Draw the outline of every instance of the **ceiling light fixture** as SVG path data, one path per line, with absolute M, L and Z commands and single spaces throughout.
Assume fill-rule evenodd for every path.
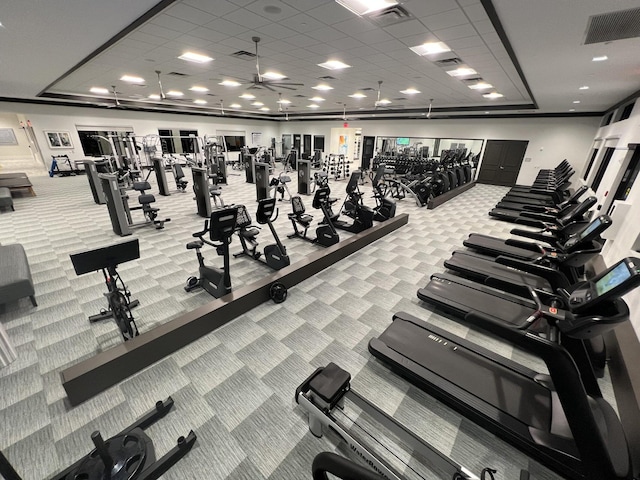
M 497 92 L 490 92 L 492 93 L 483 94 L 483 97 L 489 99 L 495 99 L 503 97 L 503 94 L 501 94 Z
M 317 96 L 315 96 L 311 98 L 308 100 L 315 102 L 320 102 L 325 101 L 325 99 L 321 97 Z
M 493 88 L 493 85 L 483 81 L 481 81 L 474 84 L 468 85 L 469 88 L 475 90 L 483 90 L 491 88 Z
M 324 91 L 332 90 L 334 88 L 330 86 L 325 84 L 320 84 L 310 88 L 317 90 Z
M 140 77 L 129 75 L 123 75 L 120 79 L 120 80 L 132 83 L 144 83 L 144 79 Z
M 159 94 L 151 94 L 147 97 L 150 99 L 155 100 L 159 100 L 161 98 Z
M 576 100 L 572 102 L 575 104 L 578 104 L 582 102 L 580 100 Z
M 382 99 L 376 102 L 377 104 L 386 105 L 392 103 L 389 99 Z
M 318 64 L 318 66 L 331 70 L 338 70 L 348 68 L 352 67 L 351 66 L 337 60 L 329 60 L 329 61 L 322 63 Z
M 251 105 L 260 107 L 264 106 L 264 103 L 259 101 L 254 101 L 256 102 L 251 103 Z
M 240 86 L 241 84 L 240 82 L 233 80 L 223 80 L 223 81 L 219 83 L 219 85 L 233 87 Z
M 186 52 L 181 55 L 177 58 L 187 61 L 198 63 L 207 63 L 215 59 L 206 55 L 199 54 L 192 52 Z
M 353 13 L 359 16 L 365 15 L 385 9 L 398 4 L 397 0 L 336 0 L 336 2 Z
M 231 103 L 230 108 L 241 108 L 241 105 L 236 103 L 232 104 Z
M 277 72 L 269 71 L 261 75 L 262 77 L 267 79 L 270 80 L 281 80 L 285 78 L 286 78 L 286 76 Z
M 575 110 L 575 108 L 571 108 L 573 109 L 569 109 L 569 112 L 574 112 Z
M 180 91 L 175 90 L 171 90 L 167 92 L 167 95 L 171 96 L 180 97 L 184 95 L 184 93 Z
M 422 92 L 414 88 L 407 88 L 409 89 L 401 90 L 400 93 L 410 95 L 421 93 Z
M 477 75 L 477 72 L 473 69 L 469 67 L 459 67 L 459 68 L 452 70 L 447 71 L 446 73 L 451 76 L 456 77 L 460 77 L 472 75 Z
M 91 93 L 100 94 L 105 94 L 109 93 L 109 90 L 107 88 L 99 87 L 91 87 L 90 90 Z
M 245 93 L 241 95 L 240 94 L 239 98 L 248 99 L 253 99 L 257 98 L 253 95 L 249 93 Z
M 309 108 L 319 108 L 319 105 L 315 104 L 311 104 L 306 106 Z
M 265 107 L 261 107 L 260 110 L 263 111 L 269 111 L 270 109 L 269 107 L 263 106 Z
M 597 62 L 604 61 L 608 60 L 608 57 L 605 55 L 601 55 L 603 56 L 597 56 L 592 58 L 592 61 Z
M 209 90 L 209 89 L 205 87 L 199 86 L 193 86 L 188 90 L 196 92 L 202 92 L 202 93 L 210 91 Z
M 279 99 L 277 102 L 277 103 L 282 104 L 290 104 L 293 103 L 289 100 L 285 99 Z
M 203 105 L 207 104 L 207 101 L 201 99 L 198 99 L 194 100 L 194 103 L 199 105 Z
M 442 42 L 428 42 L 421 45 L 415 46 L 410 48 L 413 52 L 421 56 L 432 55 L 451 51 L 451 48 Z
M 579 86 L 579 90 L 588 90 L 589 88 L 590 87 L 585 85 L 580 87 Z
M 366 98 L 367 96 L 364 94 L 360 92 L 356 92 L 348 97 L 360 99 L 362 98 Z

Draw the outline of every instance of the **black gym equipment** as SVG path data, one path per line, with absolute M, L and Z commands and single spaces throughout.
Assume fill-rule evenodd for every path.
M 330 191 L 328 187 L 323 187 L 316 190 L 312 204 L 314 208 L 322 211 L 323 215 L 323 220 L 316 229 L 316 238 L 312 239 L 307 236 L 307 232 L 313 220 L 313 216 L 305 213 L 305 208 L 300 196 L 296 196 L 291 199 L 292 211 L 288 216 L 292 223 L 295 232 L 287 236 L 290 238 L 299 238 L 322 246 L 327 247 L 337 244 L 340 240 L 338 233 L 333 225 L 329 211 L 330 199 L 329 197 Z M 298 225 L 305 229 L 302 233 L 298 230 Z
M 259 201 L 266 199 L 270 196 L 270 191 L 269 172 L 270 166 L 268 163 L 258 162 L 254 162 L 254 175 L 256 190 L 256 200 Z
M 333 212 L 329 202 L 328 207 L 329 215 L 334 226 L 340 229 L 354 233 L 359 233 L 373 226 L 374 211 L 370 207 L 363 205 L 362 198 L 362 194 L 359 190 L 358 183 L 361 173 L 358 169 L 350 175 L 346 190 L 346 196 L 342 206 L 341 210 L 337 215 Z M 353 219 L 351 223 L 339 219 L 341 212 Z
M 543 228 L 548 225 L 554 225 L 558 227 L 562 227 L 567 225 L 572 222 L 588 219 L 588 212 L 597 202 L 597 198 L 592 195 L 579 204 L 566 206 L 563 210 L 555 214 L 547 214 L 535 212 L 523 211 L 520 212 L 511 210 L 494 208 L 489 213 L 490 216 L 497 219 L 524 225 Z
M 384 176 L 386 167 L 384 164 L 380 164 L 377 169 L 375 175 L 372 179 L 372 185 L 374 192 L 373 198 L 376 200 L 376 206 L 374 209 L 374 215 L 373 219 L 377 221 L 384 221 L 395 216 L 396 210 L 396 202 L 386 197 L 380 183 Z
M 309 160 L 300 159 L 297 163 L 298 179 L 298 194 L 305 195 L 311 195 L 311 178 L 310 174 L 311 168 L 311 161 Z
M 108 291 L 105 295 L 108 303 L 108 310 L 103 309 L 99 314 L 88 317 L 91 323 L 113 318 L 123 337 L 124 342 L 139 334 L 131 309 L 139 305 L 139 300 L 131 300 L 131 295 L 117 271 L 117 265 L 140 258 L 139 243 L 138 238 L 129 241 L 69 255 L 77 275 L 81 275 L 91 272 L 102 271 Z M 119 279 L 121 287 L 117 285 Z
M 90 187 L 95 204 L 105 204 L 106 200 L 104 192 L 103 192 L 95 160 L 83 160 L 84 167 Z
M 154 408 L 122 431 L 105 441 L 99 431 L 94 431 L 90 437 L 95 448 L 85 456 L 60 473 L 57 474 L 49 480 L 157 480 L 190 451 L 197 438 L 192 430 L 185 436 L 179 437 L 175 446 L 160 459 L 156 459 L 153 440 L 143 431 L 168 414 L 174 404 L 174 400 L 170 397 L 166 400 L 157 402 Z M 22 479 L 0 451 L 0 475 L 6 480 L 22 480 Z
M 420 478 L 432 478 L 435 473 L 438 478 L 458 480 L 472 479 L 477 480 L 493 478 L 494 469 L 485 468 L 478 478 L 470 470 L 453 461 L 382 410 L 351 389 L 351 377 L 349 373 L 332 362 L 325 367 L 318 368 L 296 389 L 295 400 L 307 413 L 309 430 L 314 436 L 321 438 L 326 431 L 336 434 L 346 445 L 348 451 L 352 452 L 370 468 L 359 467 L 355 470 L 349 461 L 341 457 L 331 458 L 341 466 L 332 472 L 340 478 L 357 480 L 385 478 L 391 480 L 399 480 L 405 478 L 390 462 L 367 445 L 367 438 L 373 439 L 388 452 L 390 458 L 414 472 Z M 346 400 L 383 429 L 387 430 L 410 448 L 412 457 L 418 460 L 408 467 L 406 459 L 393 452 L 398 450 L 397 445 L 391 448 L 386 445 L 383 436 L 375 435 L 347 414 Z M 314 470 L 318 470 L 320 460 L 316 459 Z M 528 476 L 525 471 L 519 479 L 526 480 Z M 348 468 L 355 476 L 346 476 Z M 360 429 L 365 433 L 360 435 L 355 434 Z M 327 479 L 326 475 L 318 477 L 313 477 Z M 326 465 L 327 458 L 322 463 Z
M 236 227 L 243 251 L 235 254 L 234 257 L 245 255 L 255 260 L 258 260 L 276 270 L 283 268 L 290 265 L 290 259 L 286 252 L 286 248 L 281 242 L 272 222 L 276 220 L 278 215 L 278 210 L 276 207 L 276 199 L 272 198 L 267 198 L 259 201 L 256 213 L 256 221 L 262 225 L 268 225 L 276 243 L 267 245 L 264 248 L 263 253 L 257 251 L 258 243 L 256 238 L 259 233 L 259 227 L 252 225 L 251 218 L 244 204 L 236 207 L 238 212 L 236 223 Z M 264 261 L 262 258 L 264 253 Z
M 545 306 L 536 298 L 535 313 L 507 323 L 477 311 L 470 311 L 465 317 L 466 321 L 542 359 L 548 368 L 549 375 L 539 373 L 405 313 L 395 314 L 393 322 L 379 338 L 372 339 L 369 344 L 370 352 L 400 374 L 427 392 L 564 476 L 575 480 L 632 479 L 628 447 L 620 421 L 612 407 L 603 399 L 584 345 L 584 340 L 603 334 L 630 318 L 629 309 L 620 297 L 640 284 L 640 259 L 626 258 L 577 288 L 571 293 L 559 291 L 554 307 Z M 550 327 L 545 337 L 531 330 L 538 320 L 545 320 Z
M 181 192 L 185 192 L 188 184 L 188 180 L 186 180 L 184 172 L 181 165 L 178 161 L 174 161 L 171 166 L 175 181 L 177 189 Z
M 499 209 L 524 210 L 537 211 L 543 213 L 556 213 L 569 205 L 577 203 L 578 198 L 588 191 L 588 187 L 584 185 L 575 190 L 573 194 L 565 200 L 558 204 L 554 203 L 553 201 L 537 200 L 507 194 L 503 198 L 495 207 Z
M 280 282 L 274 282 L 270 287 L 269 294 L 270 298 L 277 304 L 282 303 L 287 299 L 288 293 L 286 286 Z
M 235 230 L 237 214 L 237 207 L 229 207 L 224 209 L 219 209 L 212 212 L 210 219 L 205 221 L 203 230 L 192 235 L 199 240 L 188 243 L 186 249 L 195 249 L 199 265 L 199 277 L 190 277 L 185 286 L 185 291 L 189 292 L 197 288 L 202 288 L 214 297 L 219 298 L 231 292 L 230 261 L 229 245 Z M 206 244 L 215 247 L 217 254 L 223 256 L 223 269 L 205 265 L 203 256 L 200 250 Z M 203 237 L 209 232 L 209 241 Z
M 246 183 L 254 183 L 254 165 L 256 161 L 255 155 L 248 153 L 248 149 L 244 149 L 247 151 L 241 151 L 240 156 L 240 160 L 242 165 L 244 165 L 245 172 L 246 178 Z
M 208 174 L 206 168 L 195 167 L 191 167 L 193 179 L 193 186 L 197 208 L 197 212 L 199 216 L 209 219 L 212 211 L 209 189 L 210 190 Z
M 170 194 L 165 170 L 164 161 L 162 158 L 156 157 L 152 157 L 151 159 L 160 195 L 165 196 L 169 196 Z

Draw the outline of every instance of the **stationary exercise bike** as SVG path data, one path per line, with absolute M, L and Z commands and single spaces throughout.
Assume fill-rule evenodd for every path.
M 267 224 L 276 242 L 275 244 L 266 245 L 264 249 L 264 260 L 262 260 L 262 253 L 257 251 L 258 243 L 256 238 L 259 233 L 259 227 L 252 225 L 251 219 L 245 206 L 241 205 L 237 208 L 238 214 L 236 224 L 243 251 L 235 254 L 234 257 L 246 255 L 255 260 L 258 260 L 266 264 L 273 269 L 278 270 L 290 265 L 290 259 L 273 226 L 272 222 L 276 220 L 278 215 L 278 209 L 275 207 L 276 203 L 276 198 L 268 198 L 259 201 L 256 216 L 257 222 L 262 225 Z
M 312 204 L 315 209 L 319 209 L 323 212 L 324 220 L 316 229 L 316 238 L 312 239 L 307 236 L 307 231 L 313 220 L 313 216 L 306 214 L 304 205 L 300 196 L 296 196 L 291 199 L 292 208 L 293 212 L 287 216 L 291 221 L 295 232 L 287 236 L 290 238 L 298 238 L 327 247 L 338 243 L 340 240 L 338 233 L 333 225 L 329 212 L 329 195 L 330 191 L 328 187 L 324 187 L 316 190 Z M 299 224 L 305 230 L 301 233 L 298 227 Z
M 354 233 L 359 233 L 373 226 L 374 210 L 362 204 L 362 194 L 358 188 L 358 182 L 361 175 L 361 171 L 354 171 L 350 177 L 346 189 L 347 195 L 340 211 L 354 220 L 350 223 L 339 219 L 340 213 L 334 214 L 329 205 L 328 209 L 329 215 L 333 224 L 337 228 L 342 229 Z
M 205 221 L 204 229 L 192 235 L 199 240 L 188 243 L 186 249 L 195 249 L 199 264 L 199 277 L 189 277 L 184 288 L 188 292 L 200 287 L 213 296 L 219 298 L 231 292 L 229 247 L 235 228 L 238 209 L 235 206 L 212 211 L 210 219 Z M 200 250 L 205 243 L 216 248 L 217 255 L 223 255 L 224 265 L 223 269 L 215 267 L 205 266 L 204 258 Z M 210 240 L 205 240 L 204 236 L 208 231 Z
M 384 175 L 386 166 L 384 164 L 380 164 L 376 171 L 375 175 L 372 179 L 372 186 L 374 190 L 374 197 L 377 205 L 374 209 L 374 215 L 373 219 L 377 221 L 385 221 L 395 216 L 396 210 L 396 202 L 386 197 L 380 183 Z

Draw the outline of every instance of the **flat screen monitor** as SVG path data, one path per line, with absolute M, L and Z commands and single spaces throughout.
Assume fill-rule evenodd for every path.
M 600 296 L 608 292 L 621 284 L 632 276 L 632 272 L 625 262 L 621 262 L 618 266 L 614 268 L 608 273 L 598 280 L 595 285 L 598 296 Z
M 396 140 L 396 144 L 399 146 L 409 146 L 410 144 L 410 138 L 397 138 Z

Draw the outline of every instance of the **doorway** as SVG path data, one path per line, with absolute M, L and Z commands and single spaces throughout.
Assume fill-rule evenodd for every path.
M 488 140 L 486 146 L 480 170 L 477 181 L 481 183 L 504 186 L 511 186 L 515 185 L 528 144 L 528 141 L 501 140 Z
M 640 148 L 635 148 L 627 166 L 622 176 L 607 212 L 607 214 L 611 214 L 614 207 L 614 201 L 625 201 L 627 198 L 640 171 Z
M 297 150 L 299 156 L 301 153 L 301 135 L 299 134 L 294 134 L 293 139 L 293 148 Z
M 363 139 L 362 165 L 361 168 L 364 170 L 369 170 L 371 167 L 371 160 L 374 156 L 375 144 L 375 136 L 364 136 Z
M 311 154 L 312 135 L 308 135 L 306 134 L 304 135 L 303 136 L 303 150 L 302 155 L 304 155 L 303 159 L 304 158 L 309 158 Z

